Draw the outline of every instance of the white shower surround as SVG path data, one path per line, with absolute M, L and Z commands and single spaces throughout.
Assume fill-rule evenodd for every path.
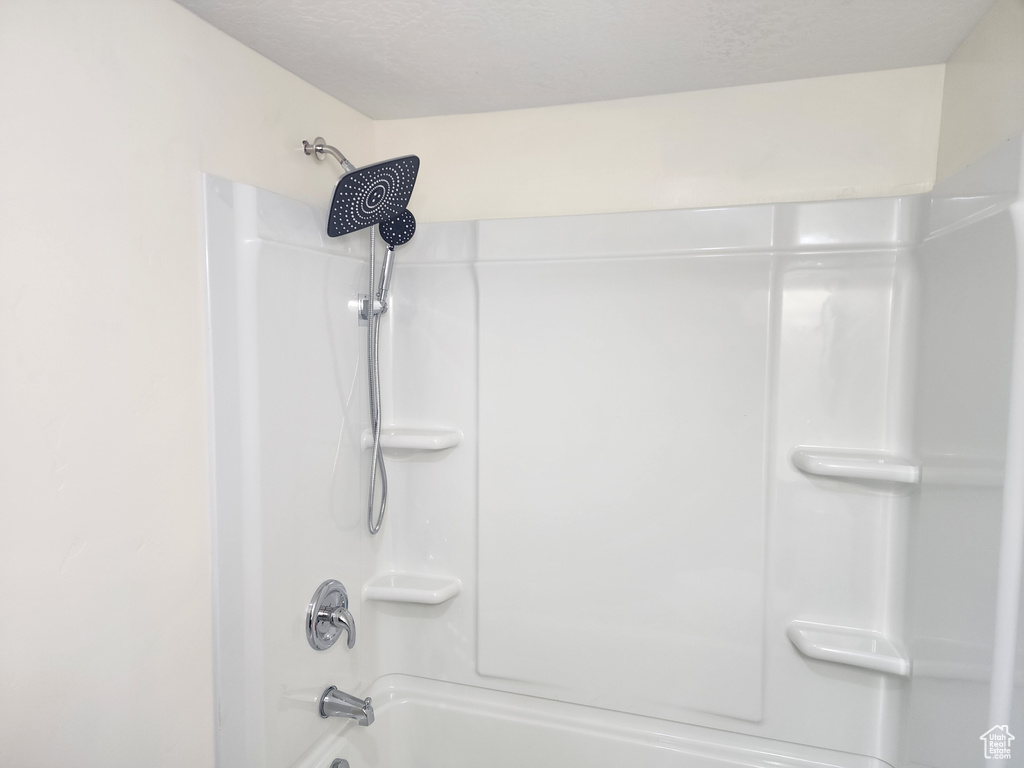
M 1014 235 L 1007 210 L 1018 190 L 1019 141 L 952 179 L 930 196 L 663 212 L 424 225 L 398 256 L 382 355 L 385 424 L 462 436 L 458 446 L 403 455 L 388 465 L 393 499 L 382 536 L 365 534 L 364 339 L 348 303 L 364 290 L 367 235 L 329 241 L 322 233 L 323 211 L 211 176 L 207 184 L 212 343 L 217 579 L 219 766 L 326 765 L 336 756 L 370 768 L 480 765 L 493 738 L 488 765 L 567 765 L 584 752 L 588 765 L 759 765 L 783 758 L 800 765 L 962 765 L 973 760 L 987 721 L 999 573 L 1000 486 L 1013 334 Z M 921 471 L 921 485 L 811 475 L 796 469 L 790 457 L 797 446 L 880 451 Z M 359 634 L 356 648 L 314 653 L 305 643 L 301 619 L 309 594 L 326 577 L 348 585 Z M 314 699 L 329 684 L 378 701 L 378 721 L 366 730 L 317 718 Z M 857 660 L 840 628 L 864 630 L 890 647 Z M 789 639 L 813 624 L 821 656 L 855 664 L 807 658 Z M 358 596 L 371 581 L 407 588 Z M 910 680 L 877 669 L 902 670 L 910 658 Z

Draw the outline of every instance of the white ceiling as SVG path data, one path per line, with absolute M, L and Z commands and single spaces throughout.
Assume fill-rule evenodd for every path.
M 176 0 L 223 31 L 364 114 L 379 119 L 479 112 L 584 102 L 939 63 L 946 60 L 992 3 L 986 0 L 362 0 Z

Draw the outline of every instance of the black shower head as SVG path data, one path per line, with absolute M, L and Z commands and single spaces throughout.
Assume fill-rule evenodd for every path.
M 393 249 L 397 246 L 406 244 L 413 237 L 416 227 L 416 222 L 412 213 L 407 208 L 394 218 L 380 222 L 378 229 L 383 240 Z
M 327 232 L 330 237 L 338 237 L 398 217 L 408 205 L 416 179 L 420 162 L 418 157 L 411 155 L 382 162 L 352 171 L 341 177 L 335 189 L 328 220 Z

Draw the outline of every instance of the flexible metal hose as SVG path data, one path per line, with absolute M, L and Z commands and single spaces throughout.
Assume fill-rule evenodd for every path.
M 370 416 L 373 441 L 369 479 L 367 518 L 368 529 L 371 535 L 377 534 L 381 528 L 386 510 L 388 490 L 386 470 L 383 455 L 380 449 L 381 417 L 381 395 L 379 371 L 379 337 L 380 321 L 384 307 L 383 284 L 380 290 L 380 297 L 375 286 L 375 232 L 371 228 L 371 247 L 370 245 L 367 338 L 368 378 L 370 402 Z M 375 514 L 376 476 L 379 465 L 381 496 L 379 513 Z M 374 307 L 375 297 L 381 301 L 381 311 L 376 311 Z

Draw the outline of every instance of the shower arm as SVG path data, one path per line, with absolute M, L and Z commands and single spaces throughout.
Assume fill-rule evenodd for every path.
M 302 143 L 304 153 L 308 156 L 313 156 L 318 160 L 323 160 L 325 155 L 329 155 L 338 161 L 345 173 L 349 173 L 357 169 L 337 148 L 327 145 L 322 137 L 316 137 L 312 143 L 305 140 Z

